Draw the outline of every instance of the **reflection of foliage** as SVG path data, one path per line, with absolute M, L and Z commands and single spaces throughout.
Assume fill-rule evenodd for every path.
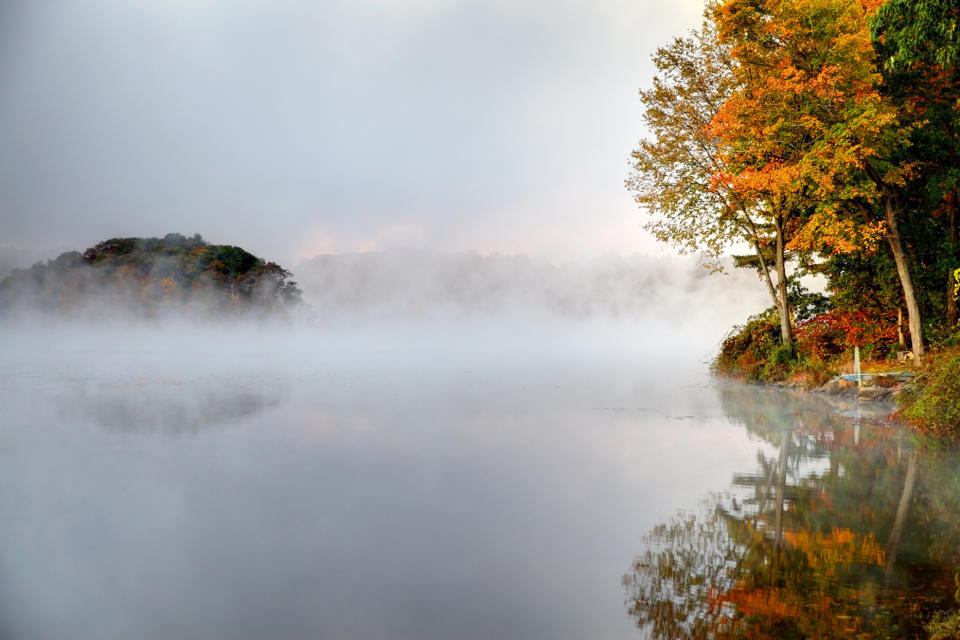
M 715 511 L 698 515 L 686 513 L 677 514 L 669 523 L 656 526 L 647 539 L 648 549 L 633 562 L 632 573 L 624 576 L 628 610 L 640 628 L 650 633 L 652 638 L 691 639 L 708 637 L 717 615 L 716 594 L 730 589 L 730 569 L 736 564 L 737 550 L 719 513 Z
M 858 563 L 874 564 L 882 566 L 885 562 L 885 551 L 876 541 L 872 533 L 860 536 L 847 529 L 835 529 L 826 535 L 818 532 L 814 533 L 803 531 L 784 533 L 785 539 L 794 547 L 805 554 L 809 566 L 822 572 L 823 577 L 834 580 L 838 575 L 836 570 L 839 565 Z
M 937 638 L 957 637 L 958 616 L 934 613 L 953 607 L 953 577 L 960 563 L 960 459 L 955 453 L 910 453 L 901 431 L 891 425 L 840 415 L 827 399 L 739 385 L 723 385 L 720 394 L 727 416 L 779 451 L 779 457 L 758 452 L 759 469 L 734 476 L 730 499 L 715 502 L 710 513 L 704 517 L 681 516 L 654 530 L 627 583 L 630 614 L 655 637 L 714 638 L 869 638 L 922 637 L 924 627 Z
M 955 612 L 950 614 L 938 612 L 930 622 L 924 627 L 929 635 L 929 640 L 955 640 L 960 637 L 960 613 Z
M 862 536 L 849 530 L 837 529 L 826 534 L 801 531 L 784 533 L 787 550 L 781 553 L 766 548 L 765 555 L 771 561 L 750 574 L 744 574 L 731 591 L 723 595 L 733 613 L 721 619 L 718 628 L 724 637 L 855 637 L 865 626 L 858 613 L 861 603 L 874 601 L 877 591 L 876 582 L 850 579 L 860 577 L 866 567 L 883 565 L 884 551 L 871 535 Z
M 938 612 L 924 628 L 928 632 L 930 640 L 954 640 L 960 637 L 960 612 L 954 612 L 950 613 L 942 612 Z M 954 580 L 957 590 L 954 595 L 955 600 L 960 604 L 960 572 L 954 576 Z

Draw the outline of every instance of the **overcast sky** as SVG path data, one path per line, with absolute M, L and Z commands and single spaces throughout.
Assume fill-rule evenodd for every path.
M 38 249 L 83 248 L 107 237 L 202 233 L 210 241 L 241 245 L 264 257 L 290 263 L 320 253 L 405 248 L 532 254 L 558 260 L 596 251 L 658 251 L 639 227 L 643 216 L 623 187 L 630 151 L 642 134 L 638 88 L 651 82 L 653 49 L 700 24 L 702 0 L 317 0 L 1 0 L 0 9 L 0 245 Z

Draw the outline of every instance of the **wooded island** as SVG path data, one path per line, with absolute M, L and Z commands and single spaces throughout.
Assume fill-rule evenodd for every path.
M 290 272 L 275 263 L 262 260 L 239 247 L 209 244 L 198 235 L 189 238 L 172 232 L 161 238 L 112 238 L 87 249 L 83 253 L 72 251 L 63 253 L 55 259 L 37 263 L 27 269 L 17 269 L 0 283 L 0 311 L 82 312 L 103 316 L 131 313 L 138 316 L 152 316 L 167 312 L 201 312 L 205 314 L 271 313 L 300 304 L 300 291 Z

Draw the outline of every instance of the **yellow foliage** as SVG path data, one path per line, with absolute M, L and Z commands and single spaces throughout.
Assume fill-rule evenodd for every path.
M 859 252 L 870 254 L 875 251 L 886 230 L 885 221 L 860 222 L 838 215 L 835 209 L 825 207 L 811 216 L 805 226 L 798 230 L 787 246 L 792 250 L 812 249 L 824 251 L 828 250 L 834 254 L 854 253 Z

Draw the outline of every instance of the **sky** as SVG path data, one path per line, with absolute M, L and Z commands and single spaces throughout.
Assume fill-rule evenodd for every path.
M 663 251 L 640 227 L 645 218 L 624 187 L 631 151 L 643 134 L 638 89 L 649 85 L 655 72 L 650 57 L 656 48 L 700 24 L 703 0 L 370 0 L 74 0 L 3 0 L 0 4 L 0 246 L 37 250 L 82 249 L 108 237 L 200 233 L 211 242 L 241 245 L 259 256 L 289 264 L 322 253 L 411 249 L 519 253 L 561 260 L 604 251 L 655 253 Z

